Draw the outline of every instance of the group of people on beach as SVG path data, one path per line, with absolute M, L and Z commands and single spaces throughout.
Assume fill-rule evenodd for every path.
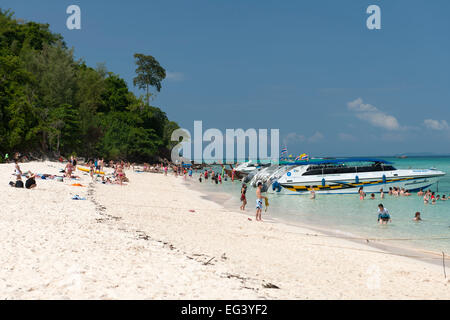
M 203 180 L 203 178 L 206 182 L 210 176 L 211 180 L 211 182 L 217 184 L 222 184 L 222 180 L 226 181 L 228 180 L 224 173 L 224 171 L 222 168 L 222 172 L 215 172 L 214 170 L 210 170 L 206 169 L 204 171 L 200 172 L 199 181 L 200 182 L 204 181 Z
M 10 181 L 9 184 L 11 187 L 22 188 L 32 189 L 36 187 L 37 186 L 36 181 L 36 175 L 30 171 L 29 171 L 24 175 L 20 167 L 19 163 L 17 159 L 14 160 L 15 166 L 14 174 L 16 178 L 16 182 Z M 26 177 L 25 185 L 22 180 L 22 176 Z

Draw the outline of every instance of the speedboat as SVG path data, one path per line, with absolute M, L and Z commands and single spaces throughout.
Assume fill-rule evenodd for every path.
M 271 165 L 270 163 L 266 163 L 254 162 L 250 160 L 246 162 L 238 165 L 235 168 L 236 177 L 239 179 L 243 178 L 251 174 L 255 174 L 260 170 L 263 168 L 269 167 Z
M 283 193 L 292 194 L 304 194 L 308 193 L 313 189 L 316 193 L 327 194 L 351 194 L 358 193 L 359 188 L 363 187 L 364 192 L 369 193 L 379 193 L 382 188 L 386 192 L 390 187 L 394 187 L 404 188 L 410 192 L 416 191 L 427 188 L 438 181 L 438 180 L 447 173 L 434 169 L 397 169 L 389 162 L 381 159 L 363 158 L 348 158 L 344 159 L 330 159 L 314 161 L 303 161 L 294 163 L 291 168 L 281 177 L 275 182 L 279 192 L 283 187 Z

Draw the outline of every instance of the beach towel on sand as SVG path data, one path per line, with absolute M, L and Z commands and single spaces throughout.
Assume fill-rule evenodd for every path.
M 72 200 L 86 200 L 86 198 L 82 197 L 78 196 L 80 195 L 76 195 L 72 197 Z

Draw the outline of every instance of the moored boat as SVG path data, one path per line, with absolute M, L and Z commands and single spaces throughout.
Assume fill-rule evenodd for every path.
M 292 165 L 292 168 L 276 181 L 278 187 L 283 187 L 283 193 L 294 194 L 304 194 L 309 193 L 312 188 L 316 193 L 329 194 L 348 194 L 357 193 L 361 186 L 366 193 L 378 193 L 382 188 L 385 192 L 391 187 L 405 188 L 411 192 L 427 188 L 438 181 L 438 180 L 447 173 L 434 169 L 397 169 L 389 162 L 381 159 L 363 158 L 349 158 L 345 159 L 329 159 L 325 160 L 297 162 Z

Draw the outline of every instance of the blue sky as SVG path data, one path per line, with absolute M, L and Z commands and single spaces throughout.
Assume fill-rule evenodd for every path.
M 280 143 L 286 142 L 290 153 L 307 152 L 314 156 L 385 155 L 407 152 L 449 153 L 450 139 L 450 18 L 450 4 L 449 0 L 419 1 L 406 0 L 386 1 L 325 0 L 283 1 L 244 0 L 240 1 L 195 0 L 165 1 L 80 1 L 42 0 L 38 2 L 2 0 L 1 8 L 12 8 L 18 18 L 49 23 L 52 30 L 63 35 L 68 45 L 75 48 L 75 54 L 92 66 L 104 62 L 109 70 L 119 74 L 126 79 L 131 89 L 140 94 L 132 85 L 135 67 L 132 55 L 136 52 L 154 55 L 169 72 L 163 88 L 153 102 L 183 127 L 191 129 L 195 120 L 203 120 L 203 128 L 280 128 Z M 82 30 L 66 29 L 66 8 L 73 3 L 79 5 L 82 12 Z M 366 7 L 375 3 L 381 7 L 381 30 L 368 30 L 366 26 Z

